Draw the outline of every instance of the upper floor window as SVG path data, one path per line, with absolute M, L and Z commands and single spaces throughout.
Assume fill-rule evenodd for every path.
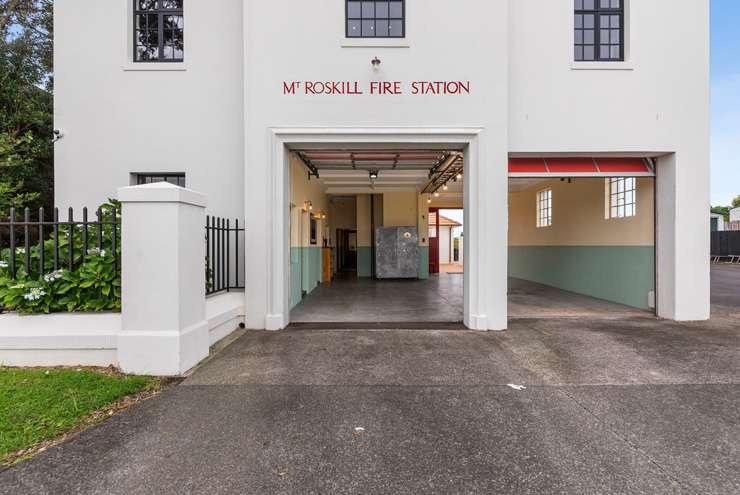
M 624 61 L 624 0 L 575 0 L 575 38 L 575 61 Z
M 351 38 L 405 38 L 405 0 L 376 0 L 368 1 L 346 0 L 346 37 Z
M 609 218 L 619 218 L 632 217 L 636 215 L 636 178 L 609 178 L 609 184 L 610 204 Z
M 134 0 L 134 62 L 182 62 L 184 58 L 184 37 L 183 0 Z
M 548 188 L 537 193 L 537 228 L 548 227 L 552 226 L 552 189 Z

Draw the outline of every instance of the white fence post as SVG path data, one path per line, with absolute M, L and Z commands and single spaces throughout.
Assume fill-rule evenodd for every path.
M 181 375 L 209 355 L 209 338 L 205 304 L 205 245 L 204 236 L 206 195 L 166 183 L 157 183 L 118 189 L 118 198 L 122 204 L 122 328 L 118 338 L 118 360 L 123 372 L 164 376 Z

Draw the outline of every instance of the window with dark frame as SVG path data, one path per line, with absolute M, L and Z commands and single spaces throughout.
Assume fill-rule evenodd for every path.
M 137 185 L 165 182 L 182 187 L 186 187 L 185 173 L 159 173 L 157 174 L 135 174 Z
M 182 62 L 184 58 L 184 33 L 183 0 L 134 0 L 134 62 Z
M 625 0 L 575 0 L 574 47 L 574 56 L 576 61 L 624 61 L 624 4 Z
M 345 0 L 346 6 L 346 38 L 405 38 L 405 0 L 373 0 L 369 1 Z

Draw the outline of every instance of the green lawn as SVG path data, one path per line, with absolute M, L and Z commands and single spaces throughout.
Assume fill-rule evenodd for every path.
M 156 387 L 159 382 L 154 378 L 116 375 L 88 369 L 25 369 L 0 367 L 0 464 L 7 462 L 11 453 L 28 448 L 72 429 L 81 424 L 86 417 L 121 397 Z

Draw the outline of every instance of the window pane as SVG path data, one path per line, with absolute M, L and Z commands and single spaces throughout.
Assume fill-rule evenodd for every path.
M 361 2 L 357 1 L 348 1 L 347 14 L 348 18 L 352 19 L 353 18 L 361 18 Z
M 361 21 L 357 20 L 349 20 L 348 22 L 347 37 L 361 37 Z
M 363 20 L 362 23 L 362 36 L 367 37 L 374 37 L 375 35 L 375 21 L 371 20 Z
M 399 20 L 391 20 L 390 23 L 389 36 L 396 37 L 403 37 L 403 21 Z
M 178 10 L 183 8 L 183 0 L 161 0 L 162 4 L 162 8 L 167 9 L 178 9 Z
M 376 21 L 376 36 L 383 37 L 387 37 L 389 34 L 389 21 L 384 19 Z
M 389 3 L 390 11 L 390 18 L 403 18 L 403 3 L 399 1 L 392 1 Z
M 376 18 L 389 18 L 389 7 L 387 1 L 380 1 L 376 3 L 376 10 L 375 14 Z
M 137 8 L 140 10 L 153 10 L 157 8 L 157 0 L 138 0 L 137 4 Z
M 374 2 L 370 1 L 362 1 L 362 19 L 372 19 L 375 17 L 374 6 Z
M 587 46 L 585 47 L 584 48 L 584 60 L 594 60 L 595 58 L 595 51 L 593 46 Z

